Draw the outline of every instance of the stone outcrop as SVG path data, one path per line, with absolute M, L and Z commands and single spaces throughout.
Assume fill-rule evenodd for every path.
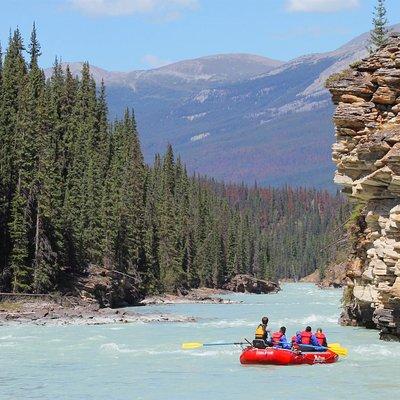
M 300 279 L 300 282 L 303 283 L 310 283 L 319 284 L 321 280 L 320 271 L 321 270 L 317 269 L 315 271 L 308 275 Z
M 395 339 L 400 337 L 400 35 L 392 34 L 386 45 L 373 54 L 339 75 L 331 77 L 327 82 L 327 86 L 337 107 L 333 119 L 336 130 L 336 142 L 333 146 L 333 159 L 337 166 L 335 182 L 341 185 L 345 194 L 357 205 L 357 211 L 353 218 L 353 250 L 347 270 L 348 285 L 345 291 L 342 321 L 349 324 L 378 328 L 383 339 Z
M 260 294 L 265 293 L 275 293 L 279 291 L 280 287 L 278 283 L 273 281 L 269 281 L 258 279 L 252 276 L 244 274 L 240 274 L 232 278 L 228 283 L 224 285 L 223 289 L 235 292 Z
M 237 301 L 226 298 L 221 298 L 220 295 L 231 293 L 227 290 L 208 288 L 202 287 L 188 290 L 182 290 L 177 294 L 167 293 L 149 296 L 144 299 L 139 303 L 142 305 L 177 304 L 211 304 L 209 303 L 229 304 L 238 303 Z
M 348 268 L 348 262 L 339 263 L 335 262 L 336 263 L 329 264 L 324 271 L 322 277 L 319 269 L 317 269 L 312 273 L 301 279 L 300 278 L 300 282 L 310 283 L 314 283 L 322 288 L 340 288 L 346 285 L 349 281 L 346 273 Z
M 122 273 L 118 271 L 106 269 L 107 268 L 91 265 L 88 269 L 86 275 L 79 278 L 75 284 L 79 296 L 87 302 L 95 301 L 102 307 L 119 307 L 138 304 L 143 297 L 143 293 L 139 291 L 140 283 L 140 278 L 138 277 Z

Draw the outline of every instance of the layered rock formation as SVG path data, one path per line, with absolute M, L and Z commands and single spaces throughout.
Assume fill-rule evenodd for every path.
M 343 187 L 343 191 L 357 204 L 352 218 L 353 251 L 347 273 L 350 282 L 345 290 L 343 321 L 346 323 L 380 329 L 382 339 L 400 339 L 400 333 L 400 38 L 399 34 L 392 34 L 386 45 L 373 54 L 354 65 L 348 70 L 331 77 L 327 82 L 327 86 L 337 107 L 333 118 L 336 129 L 337 140 L 333 147 L 333 159 L 337 166 L 335 181 Z

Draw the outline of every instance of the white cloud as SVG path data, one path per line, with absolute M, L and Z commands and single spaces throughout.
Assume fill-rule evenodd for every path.
M 141 58 L 141 62 L 152 68 L 157 68 L 171 63 L 170 61 L 164 60 L 155 55 L 147 54 Z
M 299 12 L 334 12 L 342 10 L 357 8 L 360 4 L 360 0 L 288 0 L 286 7 L 288 11 Z
M 198 0 L 67 0 L 72 8 L 89 15 L 94 16 L 118 16 L 138 14 L 153 14 L 157 16 L 165 16 L 167 20 L 172 20 L 171 16 L 179 17 L 182 10 L 195 10 L 198 6 Z

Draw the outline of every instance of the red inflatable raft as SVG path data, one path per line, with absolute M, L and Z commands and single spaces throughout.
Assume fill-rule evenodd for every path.
M 252 347 L 248 347 L 241 353 L 240 360 L 241 364 L 254 364 L 275 365 L 279 365 L 320 364 L 333 363 L 338 360 L 338 355 L 330 350 L 328 350 L 321 352 L 298 352 L 277 348 L 272 348 L 260 349 Z

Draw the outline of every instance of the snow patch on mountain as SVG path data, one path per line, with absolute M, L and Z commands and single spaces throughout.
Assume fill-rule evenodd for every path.
M 210 133 L 208 132 L 203 132 L 205 133 L 201 133 L 197 135 L 191 137 L 190 140 L 192 142 L 198 141 L 204 139 L 210 135 Z
M 193 121 L 199 119 L 203 117 L 208 114 L 205 112 L 201 112 L 203 113 L 200 113 L 192 115 L 188 115 L 181 117 L 189 121 Z

